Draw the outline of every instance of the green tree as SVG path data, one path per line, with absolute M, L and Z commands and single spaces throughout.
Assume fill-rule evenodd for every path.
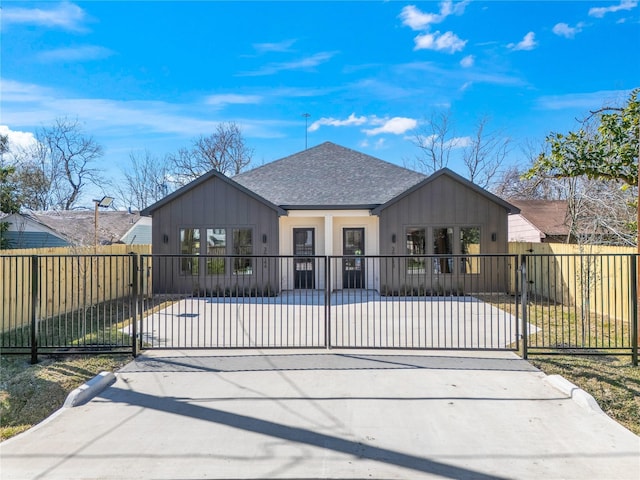
M 586 223 L 592 223 L 592 231 L 609 243 L 632 244 L 637 243 L 637 226 L 636 217 L 637 207 L 638 159 L 640 140 L 640 103 L 638 99 L 640 88 L 632 91 L 623 107 L 607 106 L 591 113 L 581 124 L 581 128 L 568 134 L 552 133 L 546 137 L 547 151 L 539 155 L 529 170 L 524 174 L 523 179 L 568 179 L 570 188 L 578 188 L 581 192 L 571 191 L 567 195 L 572 213 L 572 223 L 584 229 Z
M 638 99 L 640 88 L 632 91 L 625 106 L 621 107 L 606 107 L 594 112 L 582 123 L 582 127 L 576 132 L 569 132 L 568 134 L 552 133 L 545 138 L 551 150 L 540 155 L 530 170 L 525 175 L 525 179 L 539 175 L 563 178 L 585 176 L 592 179 L 621 181 L 627 185 L 635 186 L 638 182 L 638 153 L 640 137 L 640 103 Z M 590 128 L 594 119 L 596 120 L 596 129 Z
M 0 212 L 8 214 L 17 213 L 20 207 L 17 195 L 17 189 L 12 177 L 15 172 L 15 168 L 10 166 L 6 167 L 0 165 Z M 10 223 L 0 221 L 0 249 L 4 249 L 8 247 L 8 241 L 5 235 Z M 8 135 L 0 135 L 0 158 L 9 152 Z

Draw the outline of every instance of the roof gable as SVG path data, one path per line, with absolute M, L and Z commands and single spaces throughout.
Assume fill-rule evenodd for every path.
M 351 149 L 329 142 L 324 143 L 233 177 L 234 181 L 253 191 L 277 205 L 287 208 L 372 208 L 388 201 L 426 178 L 423 174 L 396 165 Z
M 264 204 L 278 213 L 278 215 L 285 215 L 286 211 L 255 192 L 238 183 L 232 179 L 217 171 L 211 170 L 184 186 L 150 206 L 140 211 L 141 215 L 148 216 L 153 214 L 153 212 L 178 198 L 198 186 L 212 179 L 218 179 L 230 185 L 256 200 Z
M 510 202 L 517 206 L 520 210 L 521 216 L 529 223 L 545 235 L 556 236 L 565 236 L 570 234 L 567 219 L 568 202 L 564 200 L 510 200 Z
M 447 168 L 444 168 L 437 171 L 422 181 L 396 196 L 384 204 L 377 207 L 372 210 L 372 214 L 378 214 L 385 209 L 392 205 L 419 189 L 435 181 L 443 176 L 446 176 L 458 182 L 504 208 L 511 214 L 516 214 L 521 211 L 515 206 L 486 190 L 482 188 Z

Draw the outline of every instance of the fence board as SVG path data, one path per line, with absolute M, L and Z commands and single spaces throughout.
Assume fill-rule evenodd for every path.
M 47 318 L 70 312 L 82 305 L 90 305 L 123 297 L 130 294 L 130 264 L 124 261 L 122 256 L 130 253 L 147 254 L 151 253 L 151 245 L 131 245 L 118 244 L 109 246 L 87 247 L 72 247 L 6 250 L 0 252 L 0 322 L 3 332 L 28 325 L 30 321 L 31 273 L 33 255 L 42 256 L 40 264 L 40 318 Z
M 513 242 L 509 244 L 509 253 L 520 255 L 540 255 L 544 257 L 532 257 L 529 269 L 529 294 L 579 307 L 593 313 L 607 314 L 611 318 L 626 320 L 630 318 L 632 309 L 631 286 L 631 262 L 636 249 L 632 247 L 546 243 Z M 512 287 L 515 280 L 512 273 Z

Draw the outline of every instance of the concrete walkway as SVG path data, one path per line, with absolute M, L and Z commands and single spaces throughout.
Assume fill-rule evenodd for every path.
M 637 479 L 640 468 L 640 439 L 585 402 L 576 401 L 528 363 L 509 352 L 400 352 L 332 351 L 259 352 L 255 351 L 170 351 L 145 354 L 119 372 L 115 383 L 85 405 L 64 409 L 43 424 L 0 445 L 1 479 L 175 479 L 220 478 L 232 479 L 287 478 L 310 479 L 325 478 L 362 479 L 366 478 L 529 479 Z

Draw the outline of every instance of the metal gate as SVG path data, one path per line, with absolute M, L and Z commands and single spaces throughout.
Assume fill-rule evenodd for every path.
M 349 256 L 312 256 L 307 250 L 296 256 L 107 255 L 0 255 L 0 347 L 4 354 L 30 353 L 34 362 L 39 354 L 138 352 L 142 348 L 264 348 L 507 349 L 529 354 L 601 354 L 630 355 L 635 365 L 638 358 L 637 256 L 633 254 L 368 256 L 355 253 Z M 359 272 L 358 282 L 352 282 L 354 269 Z
M 250 273 L 239 274 L 233 267 L 236 257 L 201 256 L 186 265 L 184 256 L 141 256 L 141 265 L 145 280 L 140 310 L 145 312 L 139 324 L 140 348 L 376 348 L 393 349 L 519 349 L 516 256 L 376 256 L 350 255 L 346 256 L 305 256 L 306 269 L 316 275 L 310 282 L 316 289 L 299 288 L 298 272 L 300 260 L 297 256 L 252 256 Z M 360 282 L 349 282 L 345 270 L 357 266 L 362 273 Z M 438 266 L 444 261 L 451 265 L 447 273 L 440 273 Z M 209 263 L 218 266 L 215 275 L 207 275 Z

